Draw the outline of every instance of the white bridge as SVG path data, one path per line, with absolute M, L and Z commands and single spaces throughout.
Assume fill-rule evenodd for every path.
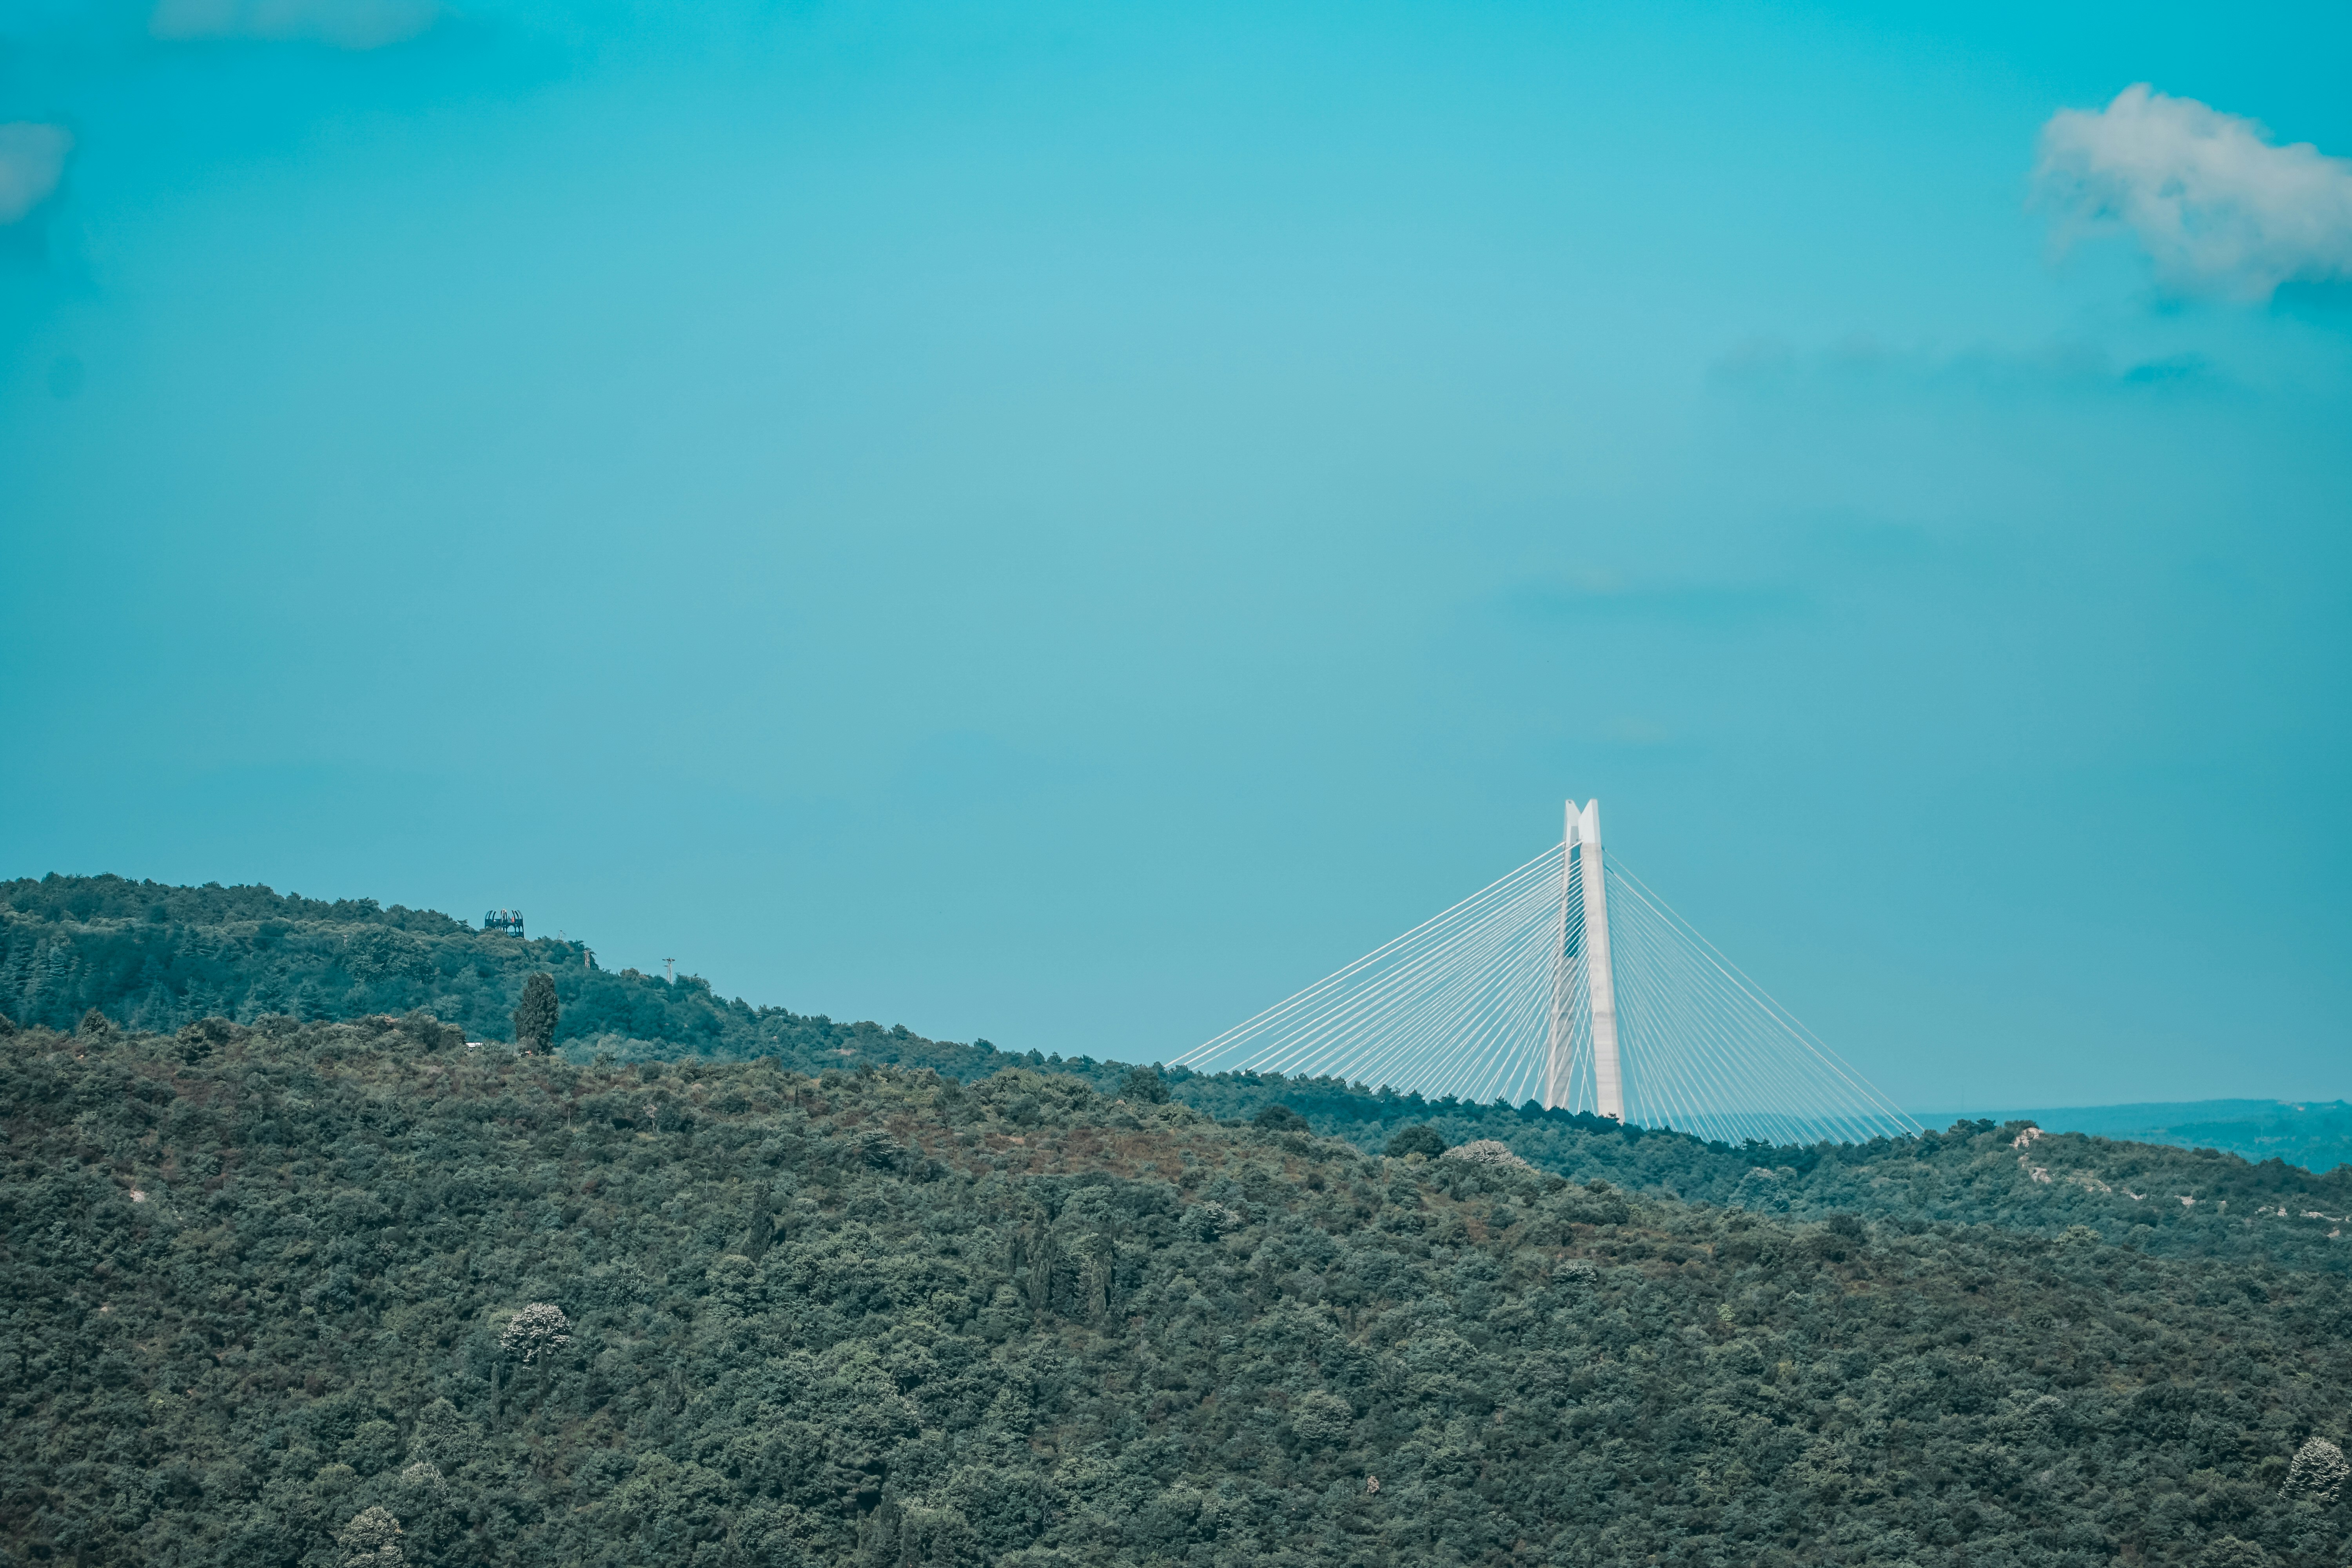
M 1686 922 L 1637 876 L 1603 856 L 1597 800 L 1568 806 L 1564 840 L 1452 908 L 1320 981 L 1175 1059 L 1197 1071 L 1243 1071 L 1332 1079 L 1436 1099 L 1539 1104 L 1731 1142 L 1860 1142 L 1920 1128 Z

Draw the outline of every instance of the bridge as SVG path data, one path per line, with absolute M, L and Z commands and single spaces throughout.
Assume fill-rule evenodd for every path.
M 1602 849 L 1598 801 L 1569 803 L 1563 840 L 1406 933 L 1176 1058 L 1197 1072 L 1244 1071 L 1338 1079 L 1435 1099 L 1538 1104 L 1730 1142 L 1857 1142 L 1920 1131 L 1920 1127 L 1694 928 L 1649 885 Z

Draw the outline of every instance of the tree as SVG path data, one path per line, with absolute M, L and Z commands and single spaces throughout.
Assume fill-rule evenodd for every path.
M 1252 1120 L 1252 1124 L 1260 1130 L 1278 1132 L 1307 1131 L 1310 1130 L 1308 1121 L 1288 1107 L 1278 1103 L 1270 1103 L 1261 1108 Z
M 1344 1440 L 1353 1424 L 1354 1412 L 1347 1400 L 1324 1391 L 1313 1391 L 1294 1401 L 1289 1407 L 1289 1418 L 1294 1433 L 1303 1441 L 1313 1446 L 1328 1446 Z
M 1528 1163 L 1516 1154 L 1504 1143 L 1496 1140 L 1477 1140 L 1449 1149 L 1441 1148 L 1441 1157 L 1472 1163 L 1523 1170 L 1533 1169 Z M 1399 1136 L 1400 1140 L 1417 1129 L 1409 1129 Z
M 340 1563 L 345 1568 L 395 1568 L 404 1561 L 399 1542 L 403 1531 L 399 1521 L 383 1507 L 373 1506 L 354 1516 L 339 1533 L 335 1541 L 341 1551 Z
M 536 1302 L 526 1305 L 512 1317 L 501 1338 L 500 1350 L 511 1354 L 518 1354 L 526 1364 L 535 1361 L 540 1354 L 566 1347 L 571 1342 L 568 1319 L 560 1307 L 549 1302 Z
M 1171 1092 L 1165 1081 L 1152 1067 L 1138 1066 L 1130 1070 L 1122 1084 L 1118 1097 L 1136 1103 L 1164 1104 L 1171 1100 Z
M 1416 1153 L 1433 1159 L 1444 1154 L 1447 1146 L 1443 1136 L 1426 1122 L 1405 1127 L 1391 1139 L 1384 1152 L 1388 1157 L 1402 1159 Z
M 514 1037 L 519 1047 L 527 1051 L 544 1051 L 549 1048 L 559 1021 L 559 1005 L 551 974 L 543 972 L 529 975 L 513 1017 Z
M 2286 1496 L 2307 1498 L 2323 1508 L 2333 1504 L 2347 1478 L 2352 1476 L 2352 1463 L 2348 1463 L 2339 1447 L 2326 1438 L 2313 1436 L 2303 1445 L 2291 1462 L 2283 1490 Z

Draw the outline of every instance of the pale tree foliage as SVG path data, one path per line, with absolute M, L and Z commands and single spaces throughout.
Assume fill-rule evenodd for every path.
M 2352 1470 L 2340 1447 L 2329 1439 L 2315 1436 L 2305 1442 L 2291 1462 L 2283 1489 L 2286 1496 L 2307 1498 L 2324 1507 L 2333 1503 Z
M 396 1568 L 404 1562 L 399 1541 L 403 1531 L 397 1520 L 385 1509 L 374 1505 L 355 1515 L 336 1536 L 341 1568 Z
M 513 1316 L 501 1337 L 500 1347 L 503 1353 L 518 1354 L 526 1364 L 533 1362 L 542 1353 L 560 1350 L 571 1343 L 568 1319 L 558 1306 L 546 1302 L 529 1303 Z
M 1498 1140 L 1478 1140 L 1445 1150 L 1441 1158 L 1481 1164 L 1523 1169 L 1529 1169 L 1528 1163 Z

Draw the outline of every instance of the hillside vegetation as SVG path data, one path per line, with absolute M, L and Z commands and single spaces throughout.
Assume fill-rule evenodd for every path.
M 2094 1236 L 1839 1214 L 1823 1222 L 1627 1194 L 1605 1180 L 1459 1159 L 1382 1159 L 1337 1138 L 1219 1124 L 1181 1103 L 1107 1098 L 1074 1076 L 1011 1069 L 975 1085 L 896 1068 L 808 1076 L 758 1063 L 599 1064 L 475 1051 L 434 1022 L 295 1023 L 153 1033 L 21 1031 L 0 1044 L 8 1419 L 0 1435 L 0 1542 L 13 1561 L 173 1563 L 1569 1564 L 2165 1564 L 2342 1568 L 2352 1516 L 2326 1443 L 2347 1440 L 2352 1289 L 2333 1272 L 2154 1255 Z
M 446 915 L 362 900 L 323 902 L 256 888 L 180 888 L 113 877 L 51 878 L 0 883 L 0 1011 L 19 1022 L 68 1030 L 91 1008 L 126 1027 L 168 1032 L 210 1016 L 248 1024 L 267 1016 L 333 1021 L 422 1010 L 482 1041 L 511 1040 L 511 1015 L 530 973 L 552 973 L 562 1009 L 558 1044 L 587 1045 L 604 1040 L 635 1057 L 784 1055 L 809 1061 L 926 1056 L 919 1064 L 972 1072 L 991 1052 L 919 1040 L 906 1030 L 845 1024 L 721 998 L 699 977 L 665 978 L 594 967 L 584 943 L 479 931 Z
M 107 876 L 0 882 L 0 1015 L 67 1030 L 93 1008 L 121 1026 L 167 1031 L 212 1015 L 249 1025 L 265 1018 L 331 1022 L 425 1012 L 491 1043 L 511 1038 L 510 1018 L 530 973 L 551 973 L 561 1008 L 555 1044 L 574 1063 L 764 1059 L 802 1074 L 866 1065 L 931 1069 L 970 1083 L 1012 1067 L 1053 1069 L 1114 1094 L 1129 1068 L 1113 1040 L 1101 1060 L 1001 1052 L 984 1040 L 965 1044 L 719 997 L 706 980 L 592 968 L 582 944 L 479 932 L 445 915 L 355 900 L 323 903 L 253 888 L 176 888 Z M 2283 1267 L 2352 1269 L 2352 1165 L 2319 1176 L 2272 1158 L 2257 1165 L 2218 1152 L 2030 1133 L 2029 1124 L 1970 1121 L 1921 1138 L 1822 1148 L 1735 1147 L 1537 1108 L 1432 1102 L 1339 1082 L 1172 1071 L 1166 1078 L 1176 1100 L 1222 1121 L 1248 1120 L 1271 1104 L 1297 1111 L 1315 1132 L 1376 1152 L 1406 1126 L 1430 1122 L 1452 1143 L 1496 1139 L 1541 1170 L 1601 1177 L 1630 1190 L 1804 1219 L 1837 1213 L 2001 1225 L 2053 1237 L 2078 1226 L 2162 1255 L 2228 1257 Z
M 2319 1172 L 2352 1163 L 2352 1105 L 2344 1101 L 2292 1103 L 2272 1100 L 2221 1100 L 2188 1102 L 2128 1104 L 2005 1111 L 1992 1120 L 2029 1119 L 2048 1130 L 2086 1133 L 2112 1140 L 2211 1148 L 2239 1154 L 2254 1163 L 2273 1158 Z

